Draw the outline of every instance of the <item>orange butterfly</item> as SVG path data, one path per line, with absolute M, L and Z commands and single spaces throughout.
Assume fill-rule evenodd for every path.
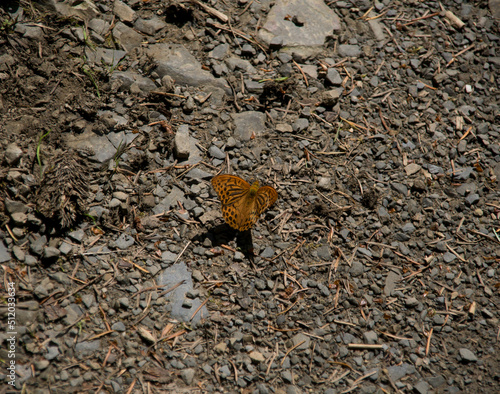
M 278 193 L 273 187 L 269 186 L 258 187 L 260 182 L 256 181 L 251 185 L 240 177 L 227 174 L 221 174 L 214 177 L 211 182 L 221 202 L 221 209 L 226 223 L 236 230 L 243 231 L 250 229 L 257 221 L 260 215 L 275 203 L 278 197 Z

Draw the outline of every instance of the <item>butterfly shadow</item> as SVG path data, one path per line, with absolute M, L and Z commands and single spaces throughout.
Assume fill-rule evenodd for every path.
M 203 241 L 203 239 L 207 238 L 211 240 L 213 246 L 220 246 L 229 244 L 230 241 L 235 241 L 238 251 L 242 252 L 248 260 L 250 260 L 253 264 L 254 258 L 253 240 L 251 230 L 243 231 L 239 231 L 232 228 L 224 222 L 223 224 L 217 225 L 196 237 L 199 241 Z

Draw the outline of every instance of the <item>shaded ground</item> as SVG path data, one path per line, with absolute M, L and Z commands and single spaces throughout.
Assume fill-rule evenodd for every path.
M 500 242 L 496 232 L 500 224 L 499 35 L 495 4 L 442 2 L 394 2 L 379 4 L 368 14 L 370 4 L 339 2 L 329 4 L 340 18 L 341 28 L 316 56 L 287 56 L 255 38 L 272 5 L 267 2 L 214 2 L 209 5 L 232 18 L 229 25 L 195 3 L 130 2 L 136 18 L 162 21 L 148 35 L 108 1 L 97 1 L 98 18 L 110 24 L 100 36 L 79 17 L 27 2 L 0 10 L 0 228 L 3 286 L 12 281 L 16 287 L 16 388 L 36 392 L 149 392 L 419 392 L 496 392 L 500 378 L 499 334 Z M 209 178 L 222 170 L 275 187 L 281 197 L 251 231 L 239 235 L 224 223 Z M 153 44 L 181 44 L 203 67 L 203 72 L 226 79 L 193 85 L 161 76 Z M 113 49 L 107 64 L 92 58 L 99 48 Z M 7 345 L 9 327 L 3 331 L 1 360 L 8 361 Z M 218 59 L 212 51 L 227 43 L 227 54 Z M 125 28 L 132 26 L 140 37 L 134 48 L 129 47 L 137 37 Z M 6 308 L 2 307 L 2 322 L 9 322 Z

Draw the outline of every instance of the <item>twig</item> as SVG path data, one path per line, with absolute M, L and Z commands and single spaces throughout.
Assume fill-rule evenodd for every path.
M 192 315 L 189 320 L 191 321 L 195 316 L 209 300 L 211 298 L 207 298 L 204 302 L 200 304 L 200 305 L 195 311 Z
M 346 346 L 350 349 L 371 349 L 369 350 L 378 349 L 383 349 L 383 345 L 379 344 L 359 344 L 353 343 Z
M 195 4 L 196 4 L 202 8 L 208 13 L 217 18 L 224 23 L 227 23 L 229 20 L 228 16 L 221 12 L 197 0 L 190 0 Z
M 307 87 L 309 86 L 308 80 L 306 76 L 301 67 L 297 64 L 295 60 L 293 60 L 294 65 L 298 68 L 303 77 L 304 80 Z
M 305 344 L 305 340 L 302 341 L 294 346 L 288 350 L 283 358 L 283 359 L 280 365 L 282 366 L 284 362 L 290 353 L 291 352 L 296 348 L 303 344 L 304 342 Z
M 427 356 L 429 352 L 431 339 L 432 337 L 433 329 L 432 327 L 427 335 L 427 338 L 425 354 Z

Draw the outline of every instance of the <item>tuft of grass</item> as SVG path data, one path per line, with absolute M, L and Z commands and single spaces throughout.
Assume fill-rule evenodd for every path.
M 85 65 L 84 64 L 81 68 L 83 72 L 87 75 L 93 84 L 96 89 L 97 94 L 98 98 L 101 98 L 99 88 L 97 81 L 97 79 L 94 72 L 89 66 Z

